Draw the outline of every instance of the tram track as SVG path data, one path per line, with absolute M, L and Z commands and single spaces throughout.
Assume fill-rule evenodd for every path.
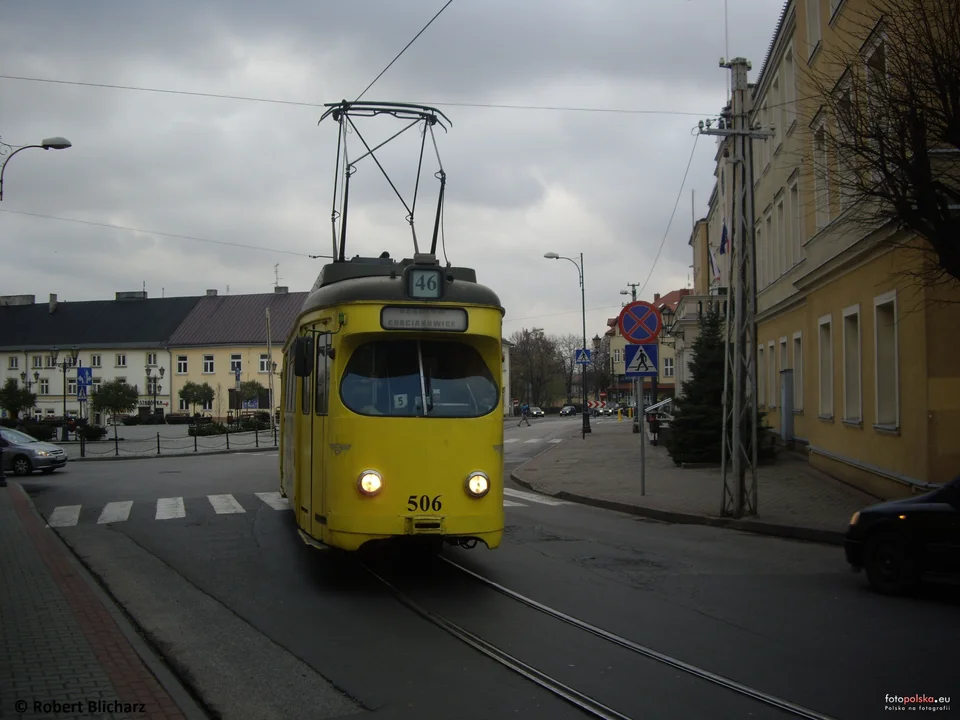
M 476 582 L 545 616 L 555 619 L 630 652 L 785 713 L 791 716 L 812 720 L 836 720 L 830 716 L 799 705 L 662 653 L 548 606 L 485 577 L 440 554 L 437 559 Z M 542 670 L 536 668 L 439 613 L 429 610 L 368 565 L 364 564 L 366 571 L 387 588 L 400 603 L 429 622 L 512 671 L 526 678 L 592 717 L 605 719 L 631 720 L 630 716 L 624 714 Z

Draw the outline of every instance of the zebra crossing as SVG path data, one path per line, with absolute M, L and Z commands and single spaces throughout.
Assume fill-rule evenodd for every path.
M 510 438 L 504 440 L 504 444 L 509 444 L 522 442 L 525 444 L 534 444 L 542 442 L 544 438 L 536 438 L 525 440 L 518 438 Z M 549 444 L 557 444 L 563 441 L 562 437 L 553 439 L 545 440 Z
M 106 503 L 102 508 L 95 508 L 80 518 L 84 505 L 56 506 L 46 519 L 47 526 L 53 528 L 72 527 L 81 524 L 111 525 L 130 521 L 135 502 L 127 500 Z M 236 515 L 258 510 L 261 505 L 277 511 L 291 510 L 289 501 L 278 492 L 258 492 L 253 494 L 259 502 L 251 508 L 254 501 L 248 499 L 246 507 L 232 494 L 217 494 L 196 498 L 189 498 L 191 515 L 213 512 L 217 515 Z M 137 505 L 152 504 L 149 515 L 157 522 L 187 518 L 188 512 L 187 503 L 183 497 L 158 498 L 155 502 L 139 501 Z M 511 488 L 504 488 L 504 507 L 527 507 L 533 504 L 548 506 L 569 505 L 568 501 Z M 146 513 L 140 513 L 140 519 L 146 519 Z

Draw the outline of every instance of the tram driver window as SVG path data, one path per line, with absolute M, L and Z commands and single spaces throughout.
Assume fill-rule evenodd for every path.
M 499 389 L 480 355 L 473 347 L 457 342 L 401 340 L 372 342 L 362 345 L 351 355 L 340 384 L 341 399 L 347 408 L 362 415 L 452 417 L 479 417 L 492 411 L 499 404 Z M 426 393 L 426 409 L 422 402 Z
M 317 335 L 317 348 L 315 380 L 315 399 L 316 407 L 315 411 L 317 415 L 326 415 L 328 411 L 328 371 L 329 365 L 328 352 L 330 347 L 328 334 Z

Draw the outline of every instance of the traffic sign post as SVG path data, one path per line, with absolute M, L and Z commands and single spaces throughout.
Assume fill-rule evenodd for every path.
M 618 326 L 622 335 L 629 343 L 625 347 L 625 376 L 634 378 L 634 394 L 636 406 L 636 427 L 640 435 L 640 474 L 641 496 L 645 495 L 645 445 L 643 383 L 643 377 L 657 377 L 659 348 L 657 340 L 662 328 L 662 318 L 658 309 L 651 303 L 636 300 L 624 306 L 618 318 Z

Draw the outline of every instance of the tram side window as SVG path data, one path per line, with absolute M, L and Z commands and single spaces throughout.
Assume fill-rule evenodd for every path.
M 283 378 L 285 382 L 285 411 L 289 413 L 295 412 L 296 408 L 296 377 L 293 372 L 291 359 L 289 353 L 285 353 L 283 364 Z
M 330 347 L 329 338 L 329 334 L 317 335 L 317 351 L 315 379 L 315 402 L 316 406 L 315 411 L 317 415 L 326 415 L 328 411 L 328 372 L 329 366 L 328 351 Z
M 310 414 L 312 404 L 311 395 L 311 377 L 300 377 L 301 385 L 301 410 L 302 414 L 306 415 Z
M 427 414 L 433 417 L 478 417 L 488 414 L 497 407 L 500 399 L 498 386 L 478 351 L 469 345 L 457 342 L 424 341 L 420 343 L 423 362 L 424 376 L 428 407 Z
M 421 414 L 422 401 L 417 342 L 412 340 L 378 341 L 366 343 L 353 352 L 341 379 L 340 390 L 341 400 L 348 409 L 363 415 L 408 417 Z

